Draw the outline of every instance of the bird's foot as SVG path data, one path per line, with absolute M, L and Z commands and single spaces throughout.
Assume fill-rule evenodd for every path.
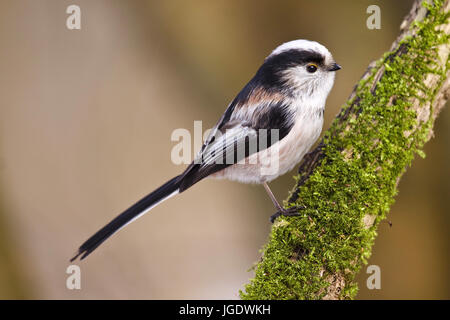
M 293 206 L 295 207 L 287 208 L 288 209 L 281 208 L 274 214 L 270 217 L 271 224 L 272 223 L 274 223 L 275 219 L 280 216 L 296 216 L 300 215 L 299 211 L 306 208 L 305 206 Z

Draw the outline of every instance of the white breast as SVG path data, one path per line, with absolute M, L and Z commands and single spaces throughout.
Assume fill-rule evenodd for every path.
M 242 163 L 237 163 L 211 176 L 217 178 L 224 178 L 245 183 L 259 183 L 268 182 L 287 172 L 300 162 L 304 156 L 319 137 L 323 126 L 323 115 L 317 107 L 308 109 L 309 108 L 303 104 L 303 111 L 297 113 L 294 125 L 288 134 L 284 138 L 277 142 L 267 149 L 252 155 Z

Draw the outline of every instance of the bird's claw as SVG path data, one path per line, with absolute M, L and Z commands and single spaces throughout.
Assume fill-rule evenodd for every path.
M 307 207 L 303 206 L 293 206 L 295 207 L 288 208 L 286 209 L 282 208 L 270 217 L 271 224 L 272 223 L 274 223 L 275 219 L 280 216 L 296 216 L 300 215 L 299 210 L 305 209 Z

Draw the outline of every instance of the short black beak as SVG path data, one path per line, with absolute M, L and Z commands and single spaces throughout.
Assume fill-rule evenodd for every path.
M 339 64 L 335 63 L 334 62 L 328 70 L 329 71 L 336 71 L 341 69 L 341 66 Z

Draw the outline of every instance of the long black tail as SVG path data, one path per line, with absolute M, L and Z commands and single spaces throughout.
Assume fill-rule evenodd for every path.
M 71 262 L 78 258 L 81 254 L 81 261 L 85 258 L 107 239 L 123 227 L 147 212 L 149 210 L 169 197 L 178 191 L 180 184 L 180 176 L 177 176 L 166 183 L 139 201 L 119 215 L 96 233 L 80 246 L 76 255 L 70 260 Z

